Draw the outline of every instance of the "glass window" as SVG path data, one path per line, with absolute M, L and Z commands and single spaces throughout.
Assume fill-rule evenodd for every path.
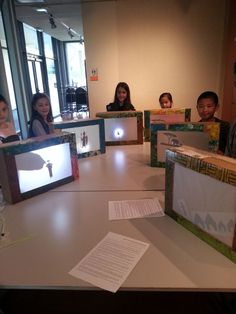
M 34 74 L 33 67 L 33 63 L 32 61 L 28 61 L 28 66 L 30 79 L 31 85 L 32 94 L 35 94 L 36 92 L 36 86 Z
M 0 14 L 0 36 L 1 46 L 6 48 L 7 47 L 5 35 L 3 23 L 1 11 Z
M 52 108 L 53 116 L 59 115 L 60 114 L 60 110 L 58 94 L 57 83 L 55 71 L 55 65 L 54 60 L 46 58 L 46 62 L 48 78 L 49 89 L 50 97 Z
M 49 58 L 54 58 L 52 43 L 52 41 L 51 36 L 45 33 L 43 33 L 44 47 L 44 52 L 46 57 Z
M 1 11 L 0 13 L 0 43 L 1 41 L 0 50 L 2 47 L 2 51 L 4 66 L 5 70 L 6 78 L 10 100 L 10 105 L 12 112 L 13 119 L 16 131 L 20 133 L 19 119 L 18 116 L 16 101 L 14 87 L 13 83 L 11 70 L 7 46 L 4 29 Z M 1 79 L 5 79 L 2 76 Z
M 84 45 L 78 42 L 68 43 L 70 42 L 66 43 L 66 51 L 67 63 L 69 79 L 69 85 L 74 86 L 86 86 L 85 62 L 85 52 Z
M 12 78 L 10 66 L 8 53 L 7 49 L 4 49 L 2 50 L 4 62 L 6 74 L 8 86 L 9 93 L 11 105 L 12 109 L 16 109 L 16 103 L 14 90 Z
M 37 33 L 36 29 L 28 25 L 23 23 L 24 33 L 25 38 L 26 48 L 27 53 L 32 53 L 30 54 L 38 55 L 40 54 L 39 49 Z
M 35 63 L 36 75 L 38 83 L 38 88 L 37 88 L 39 92 L 44 92 L 43 82 L 42 75 L 41 66 L 41 62 L 36 61 Z

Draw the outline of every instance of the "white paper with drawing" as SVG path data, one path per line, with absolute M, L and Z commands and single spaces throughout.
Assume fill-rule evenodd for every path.
M 136 265 L 149 246 L 149 244 L 121 235 L 115 233 L 109 232 L 102 241 L 101 241 L 68 273 L 71 275 L 81 279 L 101 288 L 112 292 L 116 292 Z

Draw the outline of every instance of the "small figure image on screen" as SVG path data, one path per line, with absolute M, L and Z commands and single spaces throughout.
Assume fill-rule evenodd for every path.
M 20 189 L 20 193 L 24 193 L 71 176 L 72 174 L 70 151 L 69 143 L 65 143 L 56 145 L 16 155 L 15 157 L 18 176 Z

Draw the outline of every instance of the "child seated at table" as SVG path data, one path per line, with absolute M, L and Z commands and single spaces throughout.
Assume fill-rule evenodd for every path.
M 0 96 L 0 144 L 2 143 L 6 143 L 15 141 L 19 141 L 20 139 L 18 135 L 16 133 L 14 125 L 11 121 L 10 123 L 9 110 L 9 106 L 5 98 L 1 95 Z
M 124 82 L 119 82 L 115 89 L 114 102 L 107 105 L 106 107 L 107 111 L 135 111 L 135 109 L 131 102 L 130 91 L 128 84 Z
M 29 137 L 35 137 L 50 134 L 54 132 L 53 124 L 52 123 L 53 119 L 51 105 L 49 97 L 46 94 L 42 93 L 36 93 L 35 95 L 34 93 L 31 103 L 31 115 L 29 131 Z
M 219 107 L 219 103 L 217 94 L 215 92 L 211 91 L 205 91 L 198 97 L 197 102 L 197 110 L 199 115 L 201 119 L 199 122 L 219 122 L 220 124 L 219 148 L 218 153 L 220 154 L 224 154 L 225 152 L 226 145 L 230 126 L 229 122 L 225 121 L 222 120 L 214 116 Z
M 159 101 L 161 108 L 165 109 L 166 108 L 172 108 L 173 102 L 172 95 L 168 92 L 164 92 L 166 93 L 162 93 L 159 97 Z

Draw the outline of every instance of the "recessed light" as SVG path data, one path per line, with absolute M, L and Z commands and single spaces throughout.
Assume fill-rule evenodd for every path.
M 19 3 L 23 3 L 21 4 L 30 3 L 42 3 L 45 1 L 43 0 L 15 0 Z
M 45 1 L 43 0 L 16 0 L 16 2 L 23 3 L 41 3 Z
M 38 12 L 47 13 L 48 12 L 47 9 L 43 8 L 36 8 L 35 10 Z

